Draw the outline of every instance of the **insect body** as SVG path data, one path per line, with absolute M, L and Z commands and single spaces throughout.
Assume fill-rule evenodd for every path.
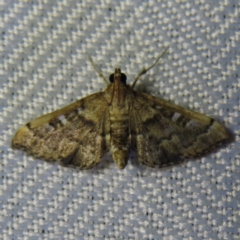
M 31 121 L 18 130 L 12 141 L 13 147 L 23 149 L 32 155 L 50 162 L 58 161 L 61 164 L 67 166 L 74 166 L 80 169 L 89 169 L 100 163 L 105 152 L 109 150 L 112 154 L 114 161 L 121 170 L 126 166 L 131 148 L 137 151 L 139 162 L 150 167 L 161 167 L 172 164 L 176 164 L 187 158 L 200 156 L 222 143 L 227 141 L 230 137 L 226 128 L 213 119 L 203 114 L 188 110 L 170 103 L 166 101 L 147 94 L 134 91 L 134 87 L 140 76 L 144 74 L 157 63 L 165 51 L 164 51 L 152 66 L 140 72 L 131 86 L 126 83 L 126 75 L 117 68 L 114 73 L 110 75 L 110 82 L 109 84 L 102 74 L 98 71 L 90 58 L 94 68 L 104 80 L 107 84 L 107 88 L 103 91 L 90 95 L 54 112 L 44 115 Z

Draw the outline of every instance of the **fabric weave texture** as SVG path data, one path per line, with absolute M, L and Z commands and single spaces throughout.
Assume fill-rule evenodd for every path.
M 0 0 L 1 19 L 0 62 L 0 170 L 1 174 L 0 195 L 0 236 L 4 239 L 159 239 L 167 240 L 184 239 L 240 239 L 240 97 L 240 3 L 236 0 L 206 0 L 198 1 L 154 0 L 150 1 L 58 0 L 31 1 L 25 0 Z M 11 139 L 18 128 L 32 119 L 65 106 L 81 98 L 104 89 L 105 84 L 92 67 L 87 57 L 88 53 L 106 78 L 119 66 L 127 76 L 130 84 L 143 67 L 149 67 L 166 47 L 170 47 L 168 52 L 158 64 L 139 80 L 135 89 L 146 91 L 151 94 L 187 108 L 209 115 L 224 124 L 235 136 L 235 141 L 203 157 L 172 167 L 161 169 L 151 169 L 140 165 L 137 160 L 137 155 L 133 152 L 126 168 L 120 172 L 109 153 L 98 167 L 88 171 L 80 171 L 35 159 L 23 152 L 11 149 Z

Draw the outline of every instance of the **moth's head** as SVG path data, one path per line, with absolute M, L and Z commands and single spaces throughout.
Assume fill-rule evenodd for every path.
M 125 74 L 121 72 L 121 69 L 120 68 L 116 68 L 114 73 L 113 73 L 109 76 L 109 80 L 112 84 L 114 81 L 121 80 L 119 81 L 125 85 L 126 85 L 126 82 L 127 78 Z

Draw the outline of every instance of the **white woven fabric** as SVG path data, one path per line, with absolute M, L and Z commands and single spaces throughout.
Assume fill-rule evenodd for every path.
M 1 15 L 0 102 L 0 158 L 1 174 L 0 197 L 0 238 L 5 239 L 159 239 L 167 240 L 176 239 L 240 239 L 240 141 L 239 137 L 240 113 L 240 4 L 238 0 L 201 0 L 197 1 L 165 0 L 138 1 L 48 0 L 0 0 Z M 202 158 L 166 169 L 149 169 L 138 164 L 136 154 L 132 156 L 125 170 L 118 170 L 110 155 L 105 156 L 102 164 L 91 171 L 80 171 L 34 159 L 23 152 L 10 149 L 11 138 L 19 127 L 32 119 L 45 113 L 53 111 L 87 95 L 104 89 L 104 82 L 97 75 L 87 58 L 87 54 L 91 55 L 97 65 L 107 77 L 119 65 L 125 73 L 130 83 L 141 69 L 150 65 L 166 46 L 170 47 L 168 52 L 157 66 L 141 78 L 138 84 L 139 89 L 143 84 L 149 93 L 211 116 L 223 123 L 236 135 L 234 142 Z

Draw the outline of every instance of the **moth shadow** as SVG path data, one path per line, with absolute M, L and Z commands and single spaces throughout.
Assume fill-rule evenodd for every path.
M 136 151 L 132 150 L 131 150 L 130 154 L 129 161 L 133 166 L 139 169 L 143 169 L 143 165 L 139 163 L 141 162 L 138 161 L 138 156 Z
M 141 80 L 141 82 L 136 85 L 135 90 L 136 92 L 140 92 L 148 94 L 151 94 L 153 92 L 154 86 L 154 81 L 149 83 L 149 81 L 147 84 L 147 80 L 143 81 L 145 80 Z

